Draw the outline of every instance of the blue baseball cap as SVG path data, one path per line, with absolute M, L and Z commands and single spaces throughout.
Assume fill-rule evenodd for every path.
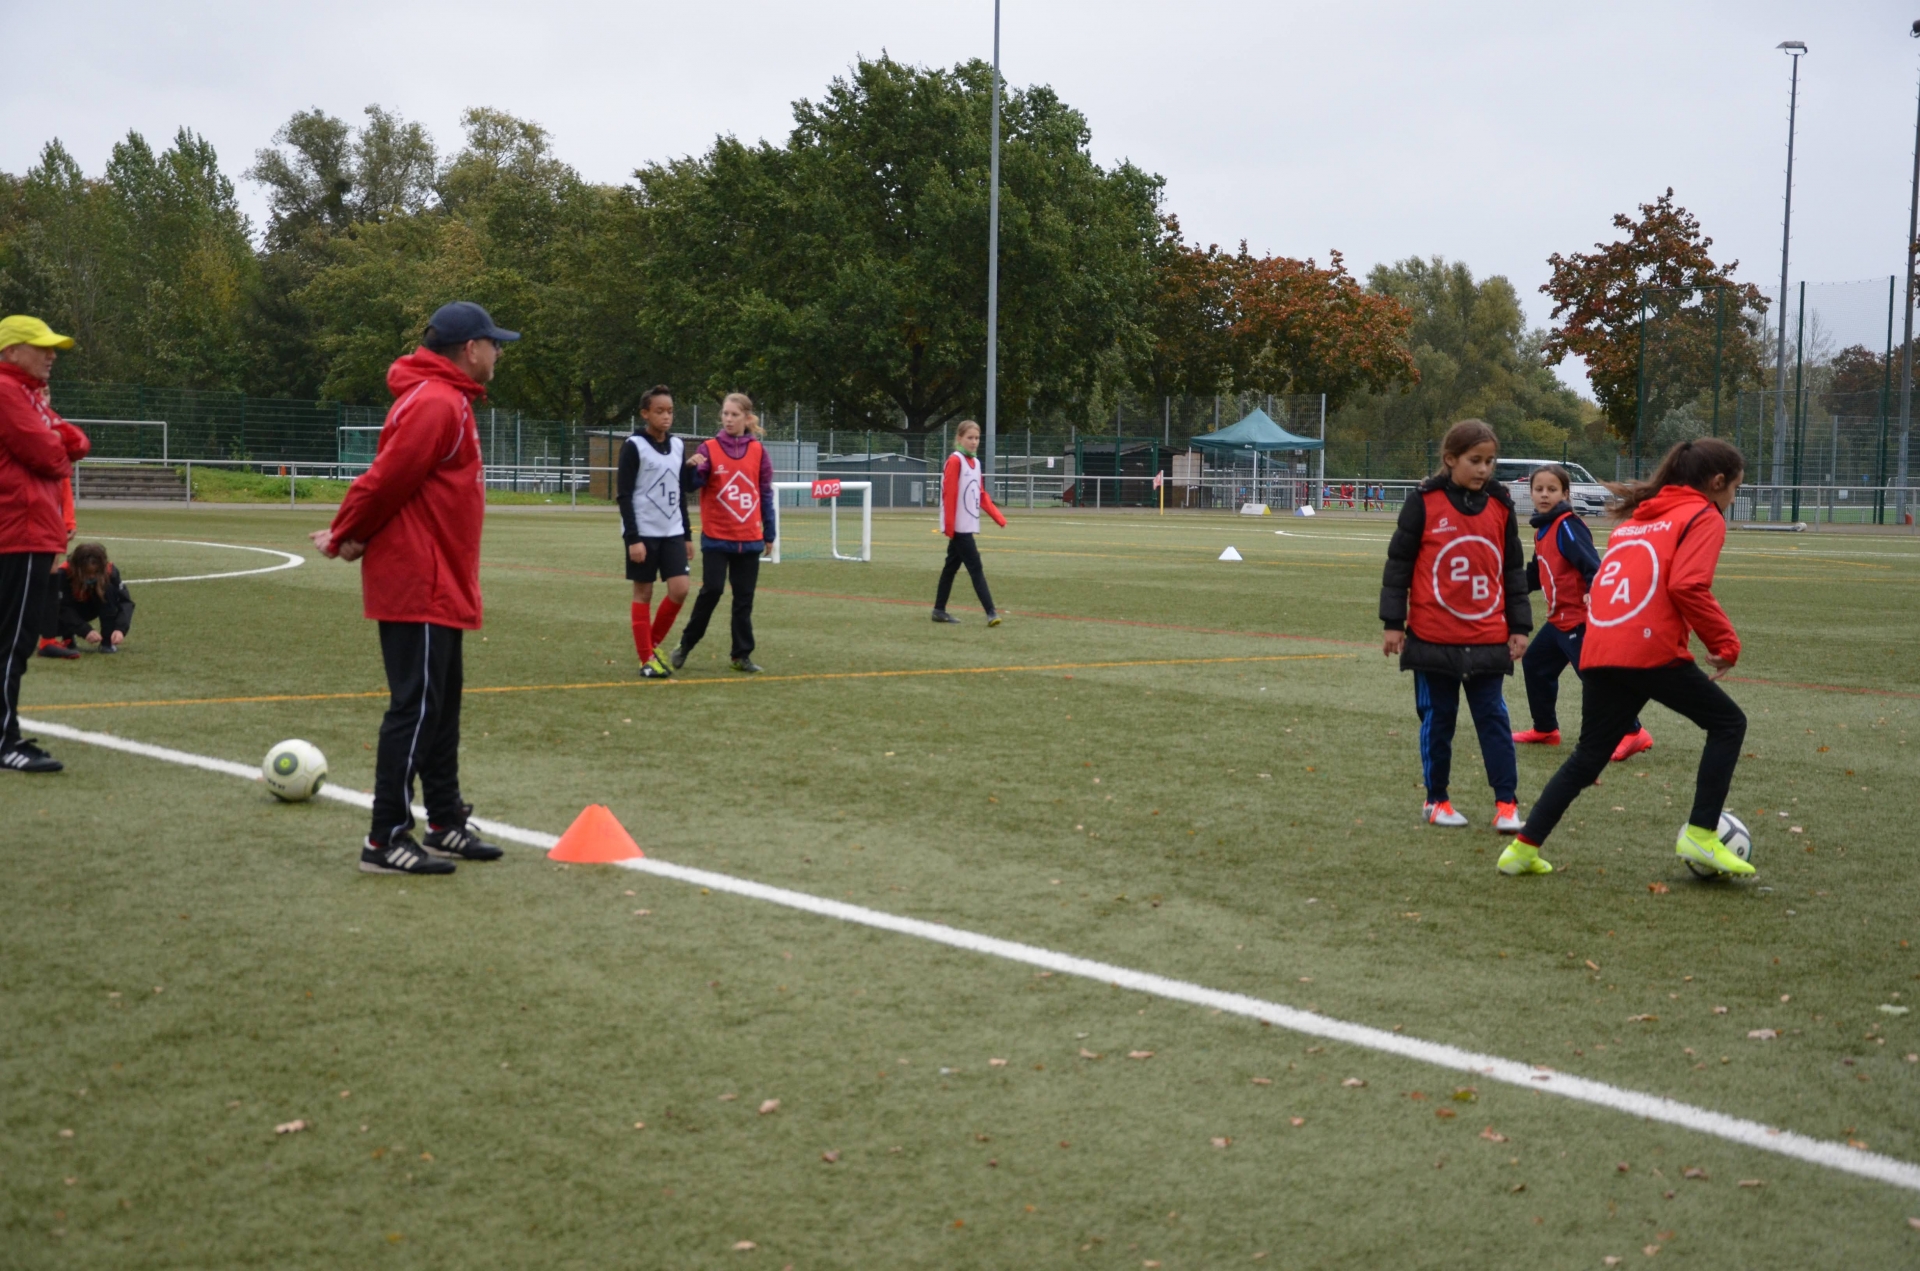
M 438 344 L 460 344 L 477 339 L 489 339 L 501 342 L 517 341 L 520 337 L 519 333 L 499 328 L 485 309 L 476 303 L 464 301 L 455 301 L 442 306 L 432 315 L 429 325 Z

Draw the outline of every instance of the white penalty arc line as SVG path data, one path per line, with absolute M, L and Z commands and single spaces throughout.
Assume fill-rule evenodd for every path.
M 1617 1111 L 1838 1171 L 1920 1192 L 1920 1165 L 1648 1094 L 1519 1062 L 1327 1017 L 1269 1001 L 834 900 L 650 858 L 619 862 L 623 868 L 772 904 L 1248 1018 L 1288 1030 Z M 45 735 L 250 780 L 261 777 L 257 767 L 51 723 L 21 720 L 23 727 Z M 476 817 L 472 823 L 489 836 L 546 851 L 559 842 L 557 836 Z M 368 810 L 371 796 L 326 785 L 319 796 Z
M 253 552 L 277 557 L 281 560 L 273 565 L 260 568 L 204 574 L 155 578 L 131 578 L 124 580 L 130 585 L 138 584 L 143 586 L 164 583 L 211 580 L 267 574 L 305 565 L 305 558 L 295 553 L 246 545 L 190 540 L 140 538 L 125 536 L 102 536 L 100 541 L 151 542 Z

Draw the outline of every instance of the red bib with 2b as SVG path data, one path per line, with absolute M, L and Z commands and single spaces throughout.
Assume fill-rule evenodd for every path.
M 1443 490 L 1425 492 L 1425 525 L 1409 598 L 1408 632 L 1430 644 L 1467 645 L 1505 643 L 1508 633 L 1504 612 L 1503 547 L 1512 511 L 1492 497 L 1478 513 L 1466 516 L 1451 504 Z

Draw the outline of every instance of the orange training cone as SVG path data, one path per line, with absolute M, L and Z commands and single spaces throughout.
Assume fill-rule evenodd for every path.
M 600 805 L 588 805 L 549 852 L 549 859 L 568 863 L 610 863 L 640 857 L 644 854 L 633 839 L 607 807 Z

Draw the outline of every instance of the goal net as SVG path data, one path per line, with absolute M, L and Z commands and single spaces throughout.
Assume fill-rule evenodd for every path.
M 766 558 L 771 565 L 787 560 L 820 559 L 867 561 L 871 560 L 872 482 L 828 480 L 773 482 L 777 513 L 777 537 Z

